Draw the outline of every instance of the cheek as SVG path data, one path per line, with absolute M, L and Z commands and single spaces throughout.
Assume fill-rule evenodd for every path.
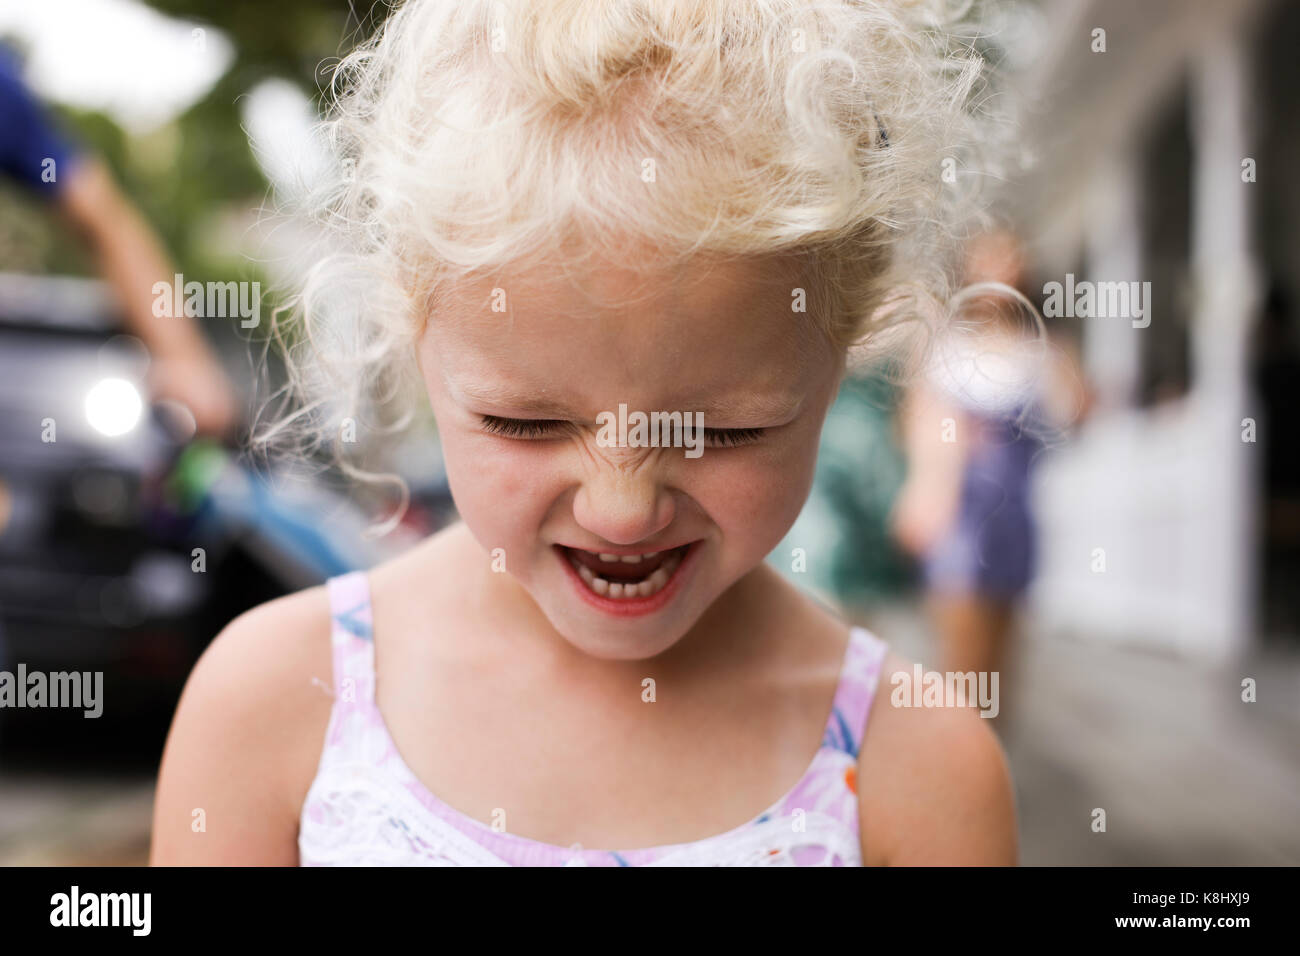
M 720 453 L 695 475 L 690 485 L 692 494 L 714 522 L 733 540 L 753 540 L 759 549 L 776 545 L 798 515 L 810 489 L 815 461 L 815 439 L 810 447 L 807 441 L 790 436 L 789 444 L 726 455 Z M 707 450 L 702 460 L 709 461 Z
M 479 431 L 451 406 L 443 393 L 430 384 L 429 395 L 436 422 L 449 485 L 460 517 L 484 544 L 487 538 L 501 543 L 521 530 L 523 515 L 530 507 L 538 507 L 539 488 L 544 482 L 545 470 L 537 467 L 538 461 L 523 444 L 501 441 Z
M 563 485 L 551 454 L 543 443 L 509 442 L 457 429 L 442 434 L 442 446 L 450 486 L 460 514 L 472 528 L 476 524 L 512 529 L 517 533 L 536 525 L 552 506 Z

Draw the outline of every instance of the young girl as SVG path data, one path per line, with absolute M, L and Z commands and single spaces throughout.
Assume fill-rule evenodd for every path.
M 891 706 L 890 675 L 912 669 L 878 638 L 821 608 L 764 563 L 808 496 L 821 425 L 853 348 L 881 344 L 946 302 L 953 218 L 964 194 L 945 179 L 943 161 L 980 141 L 970 100 L 982 62 L 938 27 L 943 3 L 621 0 L 592 6 L 559 0 L 408 0 L 339 72 L 331 128 L 343 172 L 324 219 L 348 243 L 311 274 L 290 365 L 317 396 L 297 418 L 333 436 L 375 422 L 367 400 L 400 407 L 413 380 L 431 404 L 460 521 L 392 562 L 262 606 L 232 622 L 205 653 L 186 686 L 164 755 L 155 810 L 155 864 L 744 865 L 1007 864 L 1017 855 L 1011 782 L 996 738 L 972 709 Z M 637 413 L 671 428 L 637 429 Z

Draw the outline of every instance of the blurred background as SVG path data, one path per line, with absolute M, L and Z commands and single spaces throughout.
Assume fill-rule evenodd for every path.
M 1045 315 L 1043 332 L 987 297 L 970 302 L 981 321 L 904 385 L 890 367 L 867 365 L 846 382 L 827 422 L 813 496 L 770 563 L 929 668 L 1001 672 L 999 732 L 1015 776 L 1025 864 L 1300 864 L 1300 471 L 1291 426 L 1300 374 L 1300 186 L 1298 6 L 1267 0 L 1029 0 L 1001 5 L 984 44 L 1026 106 L 1023 175 L 994 186 L 1000 225 L 969 242 L 967 278 L 1009 283 Z M 0 132 L 7 175 L 0 177 L 0 669 L 104 671 L 104 716 L 88 721 L 77 711 L 0 709 L 0 864 L 145 863 L 155 771 L 177 694 L 197 655 L 226 622 L 249 606 L 393 555 L 454 517 L 433 435 L 417 429 L 383 453 L 412 486 L 412 507 L 389 535 L 366 534 L 392 501 L 352 489 L 324 463 L 294 470 L 247 454 L 240 437 L 279 383 L 274 356 L 248 310 L 160 323 L 130 263 L 260 296 L 294 281 L 306 227 L 265 211 L 302 195 L 330 163 L 314 131 L 324 66 L 374 28 L 370 4 L 335 0 L 0 0 Z

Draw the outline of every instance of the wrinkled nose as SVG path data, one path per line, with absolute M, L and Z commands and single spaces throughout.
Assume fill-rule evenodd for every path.
M 651 539 L 671 524 L 674 517 L 673 497 L 658 481 L 651 466 L 627 471 L 606 463 L 598 468 L 583 482 L 574 499 L 574 518 L 584 529 L 611 545 L 627 546 Z

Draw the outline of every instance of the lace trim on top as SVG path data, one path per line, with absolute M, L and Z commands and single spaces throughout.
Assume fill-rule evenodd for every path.
M 616 851 L 553 845 L 497 830 L 451 807 L 428 790 L 400 756 L 375 701 L 374 648 L 368 582 L 364 571 L 329 580 L 335 696 L 318 771 L 301 810 L 299 841 L 301 865 L 445 865 L 492 866 L 861 865 L 856 778 L 857 757 L 887 646 L 864 628 L 853 629 L 821 745 L 804 775 L 789 791 L 751 821 L 728 831 L 695 842 Z

